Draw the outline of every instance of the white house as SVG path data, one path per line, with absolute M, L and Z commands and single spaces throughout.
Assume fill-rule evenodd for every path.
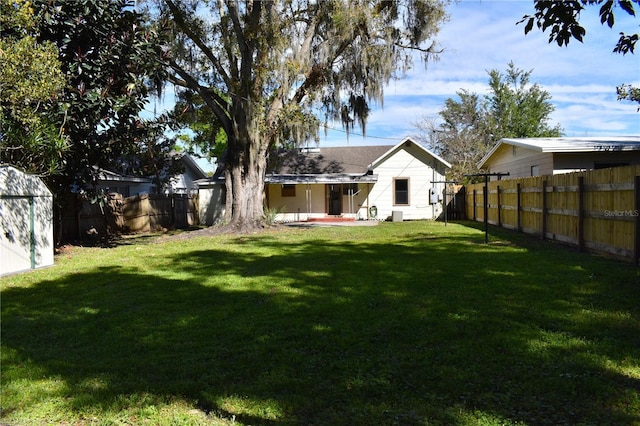
M 170 182 L 169 189 L 168 189 L 170 193 L 185 194 L 197 191 L 198 187 L 196 181 L 202 179 L 206 178 L 207 175 L 191 156 L 187 154 L 180 155 L 180 160 L 184 168 L 183 172 L 173 177 Z
M 542 175 L 547 175 L 612 167 L 640 164 L 640 136 L 614 136 L 612 137 L 578 137 L 501 139 L 487 154 L 479 163 L 478 167 L 493 173 L 509 173 L 509 177 L 526 177 Z
M 39 178 L 25 173 L 13 167 L 2 165 L 0 169 L 0 276 L 27 270 L 54 265 L 53 217 L 53 197 L 51 192 Z
M 383 220 L 391 218 L 395 220 L 435 219 L 443 212 L 442 198 L 446 169 L 452 167 L 449 163 L 409 138 L 393 146 L 355 146 L 300 149 L 272 160 L 271 169 L 265 180 L 265 204 L 270 211 L 277 212 L 274 220 L 285 222 L 329 219 L 354 220 L 374 219 Z M 224 182 L 219 175 L 205 181 L 199 181 L 200 217 L 209 225 L 222 217 L 224 209 Z

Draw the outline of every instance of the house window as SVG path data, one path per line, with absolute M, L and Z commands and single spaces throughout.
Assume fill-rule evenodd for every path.
M 539 167 L 538 165 L 535 165 L 531 166 L 531 176 L 539 176 Z
M 344 184 L 342 185 L 342 189 L 343 195 L 350 195 L 355 194 L 358 190 L 358 184 L 356 183 L 347 183 L 349 184 Z
M 409 178 L 395 178 L 393 182 L 394 182 L 394 205 L 409 205 Z
M 281 188 L 281 196 L 284 197 L 296 197 L 295 184 L 283 184 Z

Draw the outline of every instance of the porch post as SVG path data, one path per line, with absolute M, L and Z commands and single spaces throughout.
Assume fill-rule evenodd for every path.
M 309 183 L 307 183 L 305 192 L 306 204 L 307 216 L 306 220 L 308 221 L 311 213 L 311 188 Z

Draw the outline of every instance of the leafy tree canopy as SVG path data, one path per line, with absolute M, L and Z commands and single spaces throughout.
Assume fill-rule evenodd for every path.
M 488 112 L 488 129 L 494 142 L 503 138 L 552 137 L 560 136 L 562 132 L 560 126 L 551 127 L 549 123 L 550 117 L 555 109 L 551 102 L 551 95 L 537 84 L 531 84 L 530 78 L 533 70 L 525 71 L 517 68 L 511 61 L 505 73 L 494 70 L 489 71 L 489 82 L 490 94 L 486 96 Z
M 196 156 L 203 157 L 209 160 L 215 159 L 219 162 L 223 157 L 227 147 L 227 136 L 220 122 L 198 93 L 184 90 L 179 92 L 176 104 L 173 112 L 173 116 L 177 124 L 182 130 L 178 137 L 189 153 Z
M 525 15 L 519 23 L 525 23 L 524 33 L 528 34 L 535 26 L 543 32 L 549 31 L 549 43 L 555 42 L 560 46 L 567 46 L 572 39 L 582 42 L 587 32 L 580 22 L 580 14 L 587 6 L 599 6 L 600 23 L 611 28 L 616 24 L 615 13 L 623 12 L 631 16 L 636 17 L 635 7 L 640 5 L 639 0 L 567 0 L 563 1 L 545 0 L 534 0 L 534 5 L 536 12 L 532 15 Z M 634 54 L 636 44 L 640 35 L 639 33 L 628 34 L 620 31 L 620 38 L 613 49 L 613 53 Z M 624 84 L 617 87 L 618 99 L 640 103 L 638 95 L 639 88 Z
M 38 42 L 35 36 L 38 30 L 38 23 L 31 3 L 11 0 L 0 0 L 0 81 L 0 161 L 8 163 L 30 172 L 43 175 L 59 172 L 63 166 L 63 157 L 69 147 L 68 140 L 54 123 L 46 117 L 47 103 L 57 97 L 63 89 L 66 81 L 62 72 L 57 50 L 55 45 L 49 42 Z

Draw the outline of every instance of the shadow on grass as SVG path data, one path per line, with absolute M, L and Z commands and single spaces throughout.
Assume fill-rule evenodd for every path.
M 70 410 L 118 411 L 122 396 L 147 395 L 160 401 L 185 400 L 210 413 L 249 424 L 450 424 L 517 422 L 532 424 L 628 424 L 640 421 L 638 361 L 640 357 L 640 322 L 635 271 L 622 265 L 556 250 L 526 250 L 509 244 L 481 245 L 464 235 L 441 238 L 428 232 L 401 236 L 387 244 L 313 239 L 292 246 L 275 236 L 242 237 L 234 242 L 247 250 L 215 247 L 169 255 L 163 268 L 181 279 L 167 279 L 161 269 L 152 274 L 120 267 L 98 269 L 25 288 L 10 288 L 2 293 L 2 343 L 4 351 L 4 384 L 24 379 L 24 363 L 45 377 L 58 377 L 66 385 L 59 391 L 69 400 Z M 593 271 L 608 275 L 594 279 Z

